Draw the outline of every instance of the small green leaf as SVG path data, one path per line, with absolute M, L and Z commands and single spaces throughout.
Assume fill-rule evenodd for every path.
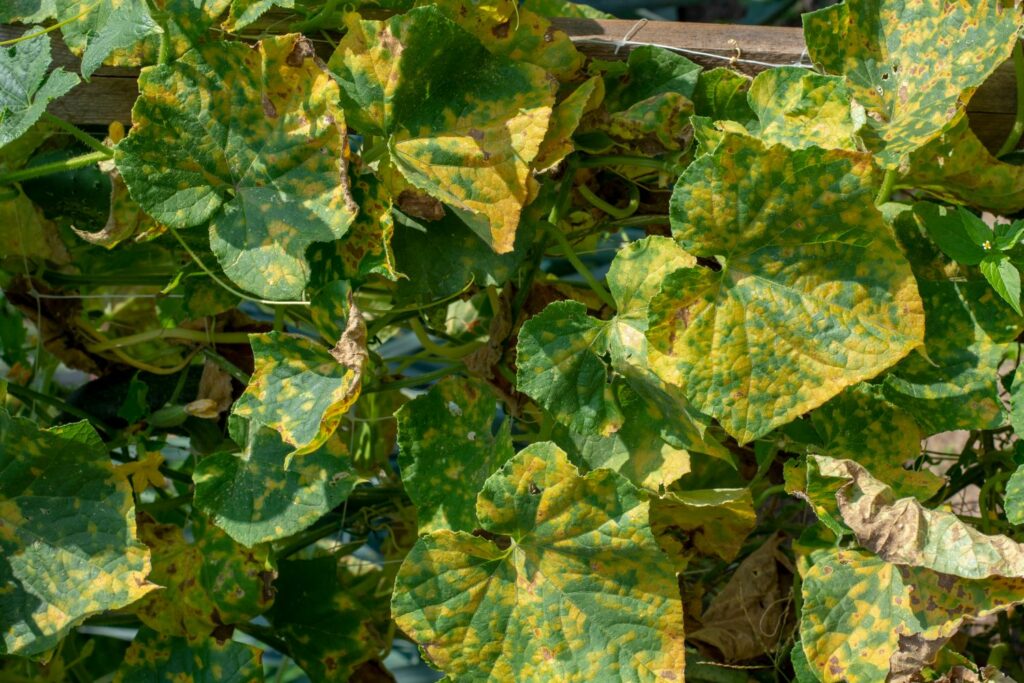
M 46 34 L 10 46 L 0 47 L 0 149 L 20 137 L 32 127 L 45 111 L 50 102 L 64 95 L 80 82 L 78 76 L 67 72 L 61 66 L 48 73 L 51 60 L 51 38 Z M 35 28 L 30 27 L 25 30 L 23 36 L 36 32 Z
M 552 443 L 534 443 L 489 478 L 477 500 L 477 513 L 484 531 L 497 536 L 498 543 L 463 532 L 439 530 L 420 538 L 400 568 L 391 608 L 397 625 L 419 643 L 427 659 L 454 678 L 472 680 L 682 680 L 684 661 L 682 608 L 675 575 L 648 528 L 648 502 L 626 479 L 606 469 L 581 476 Z
M 957 1 L 920 4 L 893 0 L 850 0 L 802 16 L 808 50 L 813 61 L 831 73 L 845 75 L 856 100 L 867 110 L 867 125 L 861 134 L 884 167 L 897 168 L 904 157 L 942 133 L 965 108 L 976 88 L 1009 56 L 1022 23 L 1020 12 L 1002 6 L 998 0 Z
M 350 317 L 350 325 L 334 350 L 330 351 L 310 339 L 277 332 L 250 336 L 255 362 L 255 370 L 244 393 L 234 404 L 233 413 L 278 431 L 284 442 L 294 447 L 296 455 L 316 451 L 336 431 L 344 415 L 355 402 L 361 392 L 362 366 L 359 358 L 342 362 L 335 353 L 340 346 L 347 346 L 365 361 L 365 327 L 359 314 Z
M 342 238 L 358 209 L 350 196 L 346 168 L 347 141 L 343 114 L 337 105 L 338 87 L 314 56 L 311 42 L 294 34 L 264 39 L 255 50 L 242 43 L 213 42 L 191 51 L 171 65 L 145 69 L 139 79 L 140 96 L 133 110 L 133 125 L 130 135 L 117 146 L 115 160 L 135 200 L 155 219 L 180 230 L 209 222 L 211 247 L 227 275 L 238 285 L 264 298 L 299 299 L 310 276 L 304 250 L 312 243 Z
M 262 652 L 259 648 L 230 640 L 218 640 L 211 637 L 193 643 L 184 638 L 169 636 L 145 627 L 138 631 L 114 677 L 114 683 L 154 683 L 158 681 L 179 681 L 191 683 L 262 683 L 264 679 L 261 661 Z
M 716 418 L 743 444 L 826 402 L 846 387 L 881 373 L 923 342 L 924 330 L 922 304 L 909 266 L 871 200 L 877 189 L 875 170 L 867 156 L 840 150 L 769 148 L 749 136 L 729 134 L 712 153 L 697 158 L 682 175 L 673 193 L 671 209 L 673 235 L 688 253 L 718 262 L 716 267 L 681 268 L 668 276 L 650 305 L 649 342 L 664 356 L 651 359 L 652 370 L 671 384 L 680 386 L 695 408 Z
M 54 647 L 70 630 L 92 615 L 130 605 L 158 587 L 146 580 L 150 572 L 150 551 L 136 539 L 135 508 L 130 485 L 112 466 L 104 443 L 86 421 L 50 430 L 40 430 L 29 420 L 11 417 L 0 408 L 0 543 L 0 654 L 36 656 Z
M 969 211 L 961 207 L 950 208 L 928 203 L 923 203 L 916 206 L 914 210 L 919 215 L 930 236 L 945 254 L 955 261 L 967 265 L 979 265 L 991 249 L 994 236 L 991 230 L 983 223 L 978 227 L 979 219 Z M 987 242 L 988 248 L 984 246 Z
M 187 541 L 182 527 L 172 524 L 159 524 L 146 514 L 140 517 L 139 537 L 152 549 L 153 566 L 149 579 L 164 588 L 148 595 L 133 606 L 141 621 L 162 634 L 186 638 L 191 642 L 201 642 L 223 626 L 247 622 L 267 610 L 273 602 L 274 594 L 271 585 L 275 575 L 267 545 L 246 549 L 210 523 L 200 518 L 193 521 Z
M 379 590 L 382 579 L 381 572 L 335 556 L 324 556 L 310 559 L 282 561 L 279 566 L 279 576 L 275 583 L 277 594 L 274 607 L 267 615 L 276 630 L 289 646 L 291 655 L 312 680 L 328 683 L 343 683 L 350 680 L 353 670 L 361 663 L 375 658 L 391 646 L 388 624 L 388 594 Z
M 1008 251 L 1016 245 L 1024 235 L 1024 220 L 1019 220 L 1012 223 L 999 223 L 995 225 L 995 247 L 1000 250 L 1004 251 Z
M 491 431 L 495 418 L 495 397 L 485 382 L 473 379 L 447 378 L 432 387 L 429 392 L 405 405 L 396 413 L 399 429 L 399 463 L 404 487 L 417 508 L 420 534 L 442 529 L 471 532 L 480 526 L 475 510 L 476 498 L 488 477 L 500 468 L 514 454 L 509 421 L 505 421 L 495 434 Z
M 998 295 L 1011 306 L 1018 315 L 1023 315 L 1020 302 L 1021 284 L 1020 274 L 1016 266 L 1011 262 L 1010 257 L 1004 254 L 990 254 L 983 259 L 979 265 L 980 270 Z
M 304 530 L 346 499 L 359 480 L 352 470 L 344 442 L 340 437 L 329 439 L 312 453 L 288 458 L 294 449 L 283 442 L 278 434 L 270 429 L 252 426 L 242 431 L 247 432 L 243 452 L 236 454 L 223 452 L 208 456 L 199 461 L 193 475 L 195 486 L 194 504 L 233 539 L 247 547 L 283 538 Z

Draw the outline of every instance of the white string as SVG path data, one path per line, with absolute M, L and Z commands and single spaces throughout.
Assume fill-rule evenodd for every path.
M 622 39 L 616 39 L 596 37 L 570 37 L 574 43 L 585 43 L 610 44 L 615 46 L 614 54 L 618 54 L 622 47 L 628 46 L 633 47 L 650 46 L 663 48 L 671 51 L 705 58 L 722 60 L 732 64 L 739 63 L 772 68 L 790 66 L 808 69 L 814 68 L 804 60 L 808 55 L 805 47 L 795 63 L 773 63 L 740 57 L 741 51 L 737 45 L 733 46 L 737 53 L 734 57 L 664 44 L 630 40 L 648 23 L 648 19 L 639 19 L 625 34 Z

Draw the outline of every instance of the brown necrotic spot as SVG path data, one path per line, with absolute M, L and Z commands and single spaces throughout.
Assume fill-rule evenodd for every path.
M 286 59 L 286 63 L 290 66 L 295 67 L 301 67 L 304 60 L 315 56 L 315 52 L 312 43 L 308 40 L 304 38 L 300 38 L 296 43 Z

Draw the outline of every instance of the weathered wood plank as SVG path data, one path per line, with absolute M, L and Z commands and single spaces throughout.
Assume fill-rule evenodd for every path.
M 682 50 L 690 59 L 707 67 L 728 66 L 752 75 L 764 70 L 767 64 L 784 65 L 808 61 L 801 29 L 795 28 L 673 22 L 648 22 L 641 24 L 627 20 L 558 19 L 555 25 L 573 37 L 581 51 L 593 57 L 605 59 L 624 58 L 636 44 L 655 44 Z M 104 125 L 114 120 L 129 123 L 131 107 L 137 95 L 135 69 L 102 67 L 89 82 L 82 84 L 52 106 L 53 112 L 75 123 L 85 125 Z M 968 108 L 975 131 L 988 146 L 999 146 L 1012 124 L 1015 108 L 1015 80 L 1011 64 L 1006 63 L 973 96 Z M 78 70 L 78 61 L 58 37 L 54 41 L 54 64 L 73 71 Z M 23 27 L 0 26 L 0 41 L 20 35 Z M 617 45 L 629 32 L 632 45 Z

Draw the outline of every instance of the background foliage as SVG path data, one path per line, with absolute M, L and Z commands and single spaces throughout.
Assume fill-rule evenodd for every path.
M 812 68 L 778 67 L 750 77 L 647 45 L 612 63 L 585 57 L 549 17 L 601 17 L 595 9 L 544 0 L 341 3 L 300 0 L 15 0 L 0 7 L 0 21 L 25 24 L 23 36 L 0 44 L 0 511 L 0 681 L 129 681 L 643 680 L 832 682 L 1024 680 L 1024 448 L 1024 384 L 1019 378 L 1021 311 L 1024 104 L 1002 149 L 988 150 L 971 131 L 966 102 L 1002 63 L 1012 59 L 1024 93 L 1021 7 L 996 1 L 849 0 L 802 16 Z M 105 65 L 142 66 L 131 129 L 81 130 L 45 110 Z M 81 59 L 79 73 L 48 67 L 57 33 Z M 794 3 L 749 3 L 781 20 Z

